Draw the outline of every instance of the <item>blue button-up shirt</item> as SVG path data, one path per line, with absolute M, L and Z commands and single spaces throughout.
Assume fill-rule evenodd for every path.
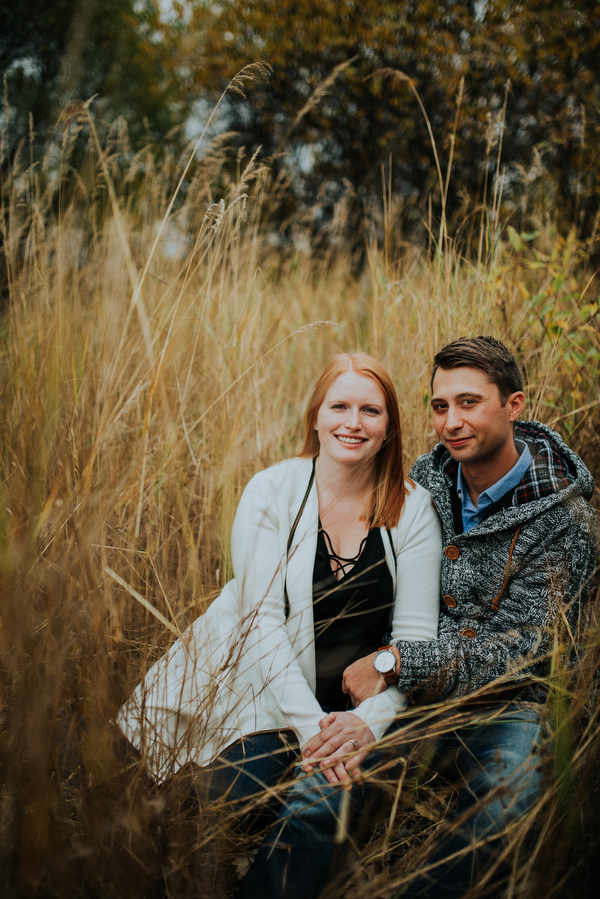
M 463 530 L 464 534 L 474 528 L 481 520 L 483 511 L 510 490 L 517 486 L 522 479 L 524 474 L 531 464 L 532 458 L 528 445 L 523 441 L 515 440 L 515 444 L 520 454 L 519 459 L 510 471 L 489 488 L 479 495 L 477 508 L 472 502 L 463 480 L 462 473 L 462 466 L 459 462 L 457 480 L 457 492 L 461 501 Z

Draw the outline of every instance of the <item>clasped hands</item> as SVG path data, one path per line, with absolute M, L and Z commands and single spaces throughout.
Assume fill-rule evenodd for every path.
M 305 772 L 310 773 L 317 767 L 321 770 L 330 784 L 342 783 L 345 789 L 350 790 L 354 782 L 361 780 L 360 765 L 367 755 L 369 750 L 375 739 L 371 730 L 359 716 L 351 711 L 329 713 L 319 721 L 320 731 L 302 747 L 302 764 Z M 373 666 L 374 653 L 358 660 L 346 669 L 343 675 L 343 692 L 349 696 L 355 709 L 366 698 L 377 694 L 388 688 L 387 684 Z

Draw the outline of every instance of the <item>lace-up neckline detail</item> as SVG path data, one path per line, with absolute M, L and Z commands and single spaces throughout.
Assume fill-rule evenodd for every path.
M 334 550 L 328 532 L 322 529 L 326 544 L 327 552 L 334 577 L 339 581 L 349 574 L 351 570 L 356 564 L 361 556 L 368 538 L 369 534 L 366 535 L 361 542 L 358 552 L 355 557 L 348 558 L 338 555 Z

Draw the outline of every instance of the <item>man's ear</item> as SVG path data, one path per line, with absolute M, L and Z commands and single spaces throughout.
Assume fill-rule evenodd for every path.
M 525 396 L 523 392 L 518 391 L 508 396 L 507 402 L 510 412 L 510 421 L 516 421 L 520 415 L 523 409 L 525 401 Z

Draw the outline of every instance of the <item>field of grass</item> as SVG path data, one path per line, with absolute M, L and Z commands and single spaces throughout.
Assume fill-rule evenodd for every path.
M 314 255 L 298 223 L 292 242 L 278 242 L 269 226 L 269 210 L 277 202 L 277 186 L 256 160 L 240 166 L 236 180 L 227 175 L 219 140 L 185 171 L 186 161 L 147 152 L 131 159 L 119 134 L 101 148 L 91 133 L 83 165 L 73 172 L 69 160 L 75 138 L 89 132 L 83 109 L 42 165 L 30 166 L 25 153 L 3 177 L 0 230 L 6 273 L 0 321 L 0 418 L 2 425 L 0 500 L 0 888 L 7 897 L 220 897 L 250 842 L 156 791 L 138 767 L 124 763 L 110 723 L 143 671 L 204 608 L 230 575 L 229 534 L 240 491 L 254 472 L 299 450 L 301 416 L 313 380 L 331 353 L 361 349 L 379 357 L 395 377 L 403 413 L 403 435 L 407 466 L 435 443 L 428 406 L 428 371 L 435 349 L 463 334 L 494 334 L 515 350 L 528 378 L 526 418 L 540 419 L 560 431 L 598 477 L 600 473 L 599 282 L 590 265 L 593 243 L 556 235 L 551 216 L 541 213 L 535 234 L 502 226 L 498 208 L 475 210 L 482 240 L 469 255 L 433 226 L 428 248 L 394 244 L 394 207 L 389 198 L 373 216 L 373 237 L 358 275 L 334 223 L 327 255 Z M 551 678 L 551 711 L 559 727 L 551 784 L 532 821 L 524 821 L 510 837 L 516 850 L 507 896 L 592 896 L 600 842 L 599 748 L 596 670 L 600 659 L 596 594 L 593 590 L 574 676 L 557 663 Z M 335 895 L 360 898 L 391 897 L 418 867 L 437 829 L 443 827 L 449 796 L 408 769 L 392 782 L 393 810 L 374 829 L 356 872 Z

